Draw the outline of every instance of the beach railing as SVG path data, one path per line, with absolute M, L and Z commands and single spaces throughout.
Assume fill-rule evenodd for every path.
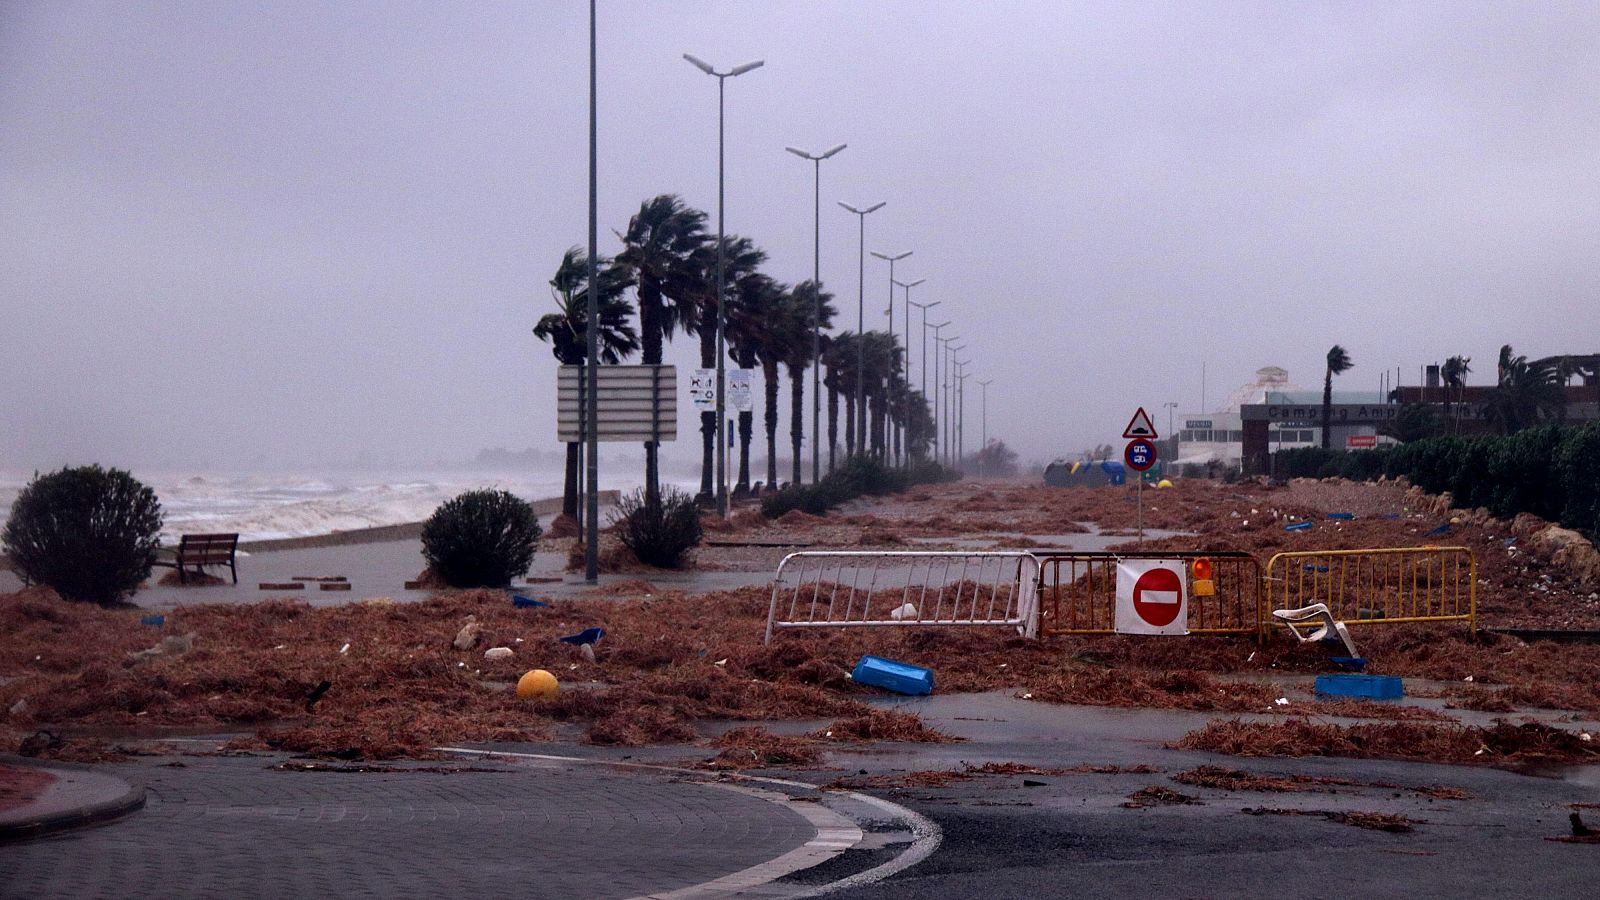
M 803 551 L 786 555 L 775 573 L 765 639 L 769 644 L 776 629 L 798 628 L 941 626 L 1010 626 L 1029 638 L 1037 635 L 1038 563 L 1030 553 L 1015 551 Z

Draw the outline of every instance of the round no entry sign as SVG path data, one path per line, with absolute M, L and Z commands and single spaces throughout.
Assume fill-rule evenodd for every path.
M 1163 627 L 1173 623 L 1182 609 L 1182 585 L 1178 574 L 1169 568 L 1153 568 L 1140 576 L 1136 581 L 1133 592 L 1133 607 L 1139 617 L 1154 627 Z
M 1140 438 L 1129 441 L 1125 450 L 1125 460 L 1128 466 L 1137 471 L 1144 472 L 1153 467 L 1157 459 L 1157 453 L 1155 445 L 1147 439 Z

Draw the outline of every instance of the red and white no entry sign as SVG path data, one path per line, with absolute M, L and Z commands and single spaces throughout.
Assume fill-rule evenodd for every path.
M 1121 633 L 1144 634 L 1187 634 L 1187 619 L 1184 563 L 1180 560 L 1125 560 L 1118 563 L 1116 630 Z

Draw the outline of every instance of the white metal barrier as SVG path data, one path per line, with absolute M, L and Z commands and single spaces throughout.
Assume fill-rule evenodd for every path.
M 863 551 L 804 551 L 786 555 L 775 573 L 765 640 L 770 643 L 775 628 L 890 626 L 1013 626 L 1027 637 L 1035 637 L 1038 629 L 1038 562 L 1030 553 L 1017 551 L 998 552 L 922 551 L 877 552 Z

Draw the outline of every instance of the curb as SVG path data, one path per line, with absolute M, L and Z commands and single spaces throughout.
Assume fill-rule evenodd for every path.
M 127 783 L 121 779 L 95 772 L 99 777 L 114 781 L 125 789 L 120 795 L 52 812 L 30 814 L 29 810 L 41 804 L 35 803 L 0 815 L 0 843 L 28 840 L 59 831 L 107 822 L 144 807 L 146 800 L 146 788 Z M 9 764 L 46 771 L 60 779 L 93 770 L 65 765 L 43 766 L 27 759 L 8 756 L 1 760 Z

